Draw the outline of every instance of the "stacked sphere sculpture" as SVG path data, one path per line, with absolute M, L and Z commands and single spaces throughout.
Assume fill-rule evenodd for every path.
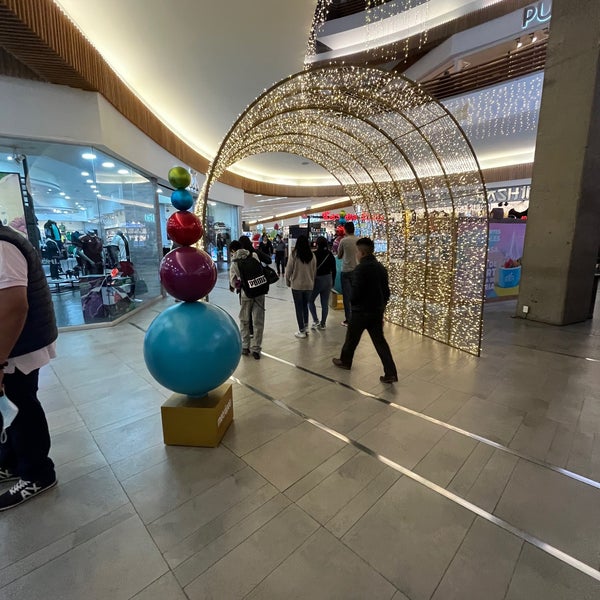
M 221 384 L 233 373 L 241 357 L 241 337 L 237 325 L 231 316 L 217 305 L 197 301 L 207 296 L 214 287 L 217 280 L 217 269 L 210 255 L 194 246 L 201 238 L 204 232 L 200 219 L 188 210 L 193 206 L 193 195 L 186 189 L 191 183 L 190 173 L 184 167 L 174 167 L 169 171 L 168 180 L 175 189 L 171 196 L 171 202 L 178 212 L 172 214 L 167 223 L 167 235 L 179 246 L 164 256 L 160 266 L 160 280 L 167 292 L 183 302 L 167 309 L 156 318 L 147 330 L 144 342 L 144 358 L 149 371 L 160 384 L 173 391 L 195 397 L 204 395 Z

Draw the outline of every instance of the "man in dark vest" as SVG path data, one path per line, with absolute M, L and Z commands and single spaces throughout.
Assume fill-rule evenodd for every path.
M 0 511 L 11 509 L 57 484 L 53 461 L 49 458 L 50 438 L 46 417 L 37 397 L 39 369 L 55 356 L 55 343 L 57 332 L 51 296 L 38 253 L 28 240 L 19 232 L 0 224 L 0 392 L 0 406 L 1 410 L 0 427 L 0 484 L 12 482 L 13 486 L 0 494 Z M 8 428 L 4 430 L 4 419 L 13 412 L 19 410 Z
M 332 358 L 333 364 L 340 368 L 350 370 L 355 352 L 363 332 L 367 329 L 384 368 L 384 375 L 379 378 L 382 383 L 392 383 L 398 381 L 397 370 L 388 344 L 384 336 L 383 329 L 384 313 L 390 294 L 387 269 L 374 257 L 374 243 L 370 238 L 362 237 L 356 243 L 356 252 L 358 264 L 352 273 L 352 281 L 350 298 L 351 302 L 351 319 L 348 324 L 345 342 L 341 351 L 340 358 Z

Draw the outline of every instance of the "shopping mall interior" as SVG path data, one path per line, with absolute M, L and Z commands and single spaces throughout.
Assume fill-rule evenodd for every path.
M 0 514 L 0 598 L 164 600 L 206 599 L 589 600 L 600 597 L 600 302 L 596 302 L 600 268 L 600 4 L 595 0 L 266 0 L 227 3 L 181 0 L 0 0 L 0 224 L 21 231 L 40 255 L 59 332 L 55 358 L 40 369 L 38 396 L 47 418 L 58 485 Z M 241 354 L 240 301 L 230 278 L 232 240 L 280 240 L 287 261 L 299 236 L 324 237 L 335 253 L 346 223 L 374 241 L 375 255 L 389 273 L 390 294 L 383 329 L 397 367 L 397 383 L 381 382 L 383 364 L 365 333 L 348 371 L 332 364 L 347 339 L 339 257 L 331 296 L 318 308 L 323 320 L 303 334 L 285 275 L 273 280 L 265 297 L 263 339 L 256 356 Z M 181 241 L 176 227 L 184 218 L 203 227 L 194 240 Z M 174 256 L 202 256 L 202 274 L 191 276 Z M 3 481 L 0 463 L 0 496 L 14 484 Z

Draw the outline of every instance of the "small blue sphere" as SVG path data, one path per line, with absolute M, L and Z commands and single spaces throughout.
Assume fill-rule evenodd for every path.
M 144 359 L 151 374 L 161 385 L 175 392 L 196 397 L 201 397 L 224 382 L 235 370 L 241 357 L 241 336 L 237 325 L 231 316 L 218 306 L 204 302 L 187 302 L 174 305 L 163 312 L 153 321 L 146 333 L 144 341 Z
M 178 210 L 187 210 L 191 208 L 193 204 L 193 196 L 188 190 L 184 189 L 178 189 L 173 191 L 171 195 L 171 202 L 174 207 Z

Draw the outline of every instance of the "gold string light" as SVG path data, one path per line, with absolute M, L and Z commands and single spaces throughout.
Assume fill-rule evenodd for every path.
M 309 159 L 322 166 L 337 179 L 360 214 L 361 228 L 374 239 L 378 255 L 389 270 L 392 295 L 386 315 L 389 321 L 478 356 L 480 349 L 487 236 L 487 200 L 482 175 L 470 144 L 452 114 L 414 83 L 399 75 L 373 68 L 339 65 L 312 69 L 290 76 L 263 93 L 241 115 L 225 137 L 210 167 L 196 207 L 197 214 L 204 219 L 210 186 L 234 163 L 260 153 L 289 152 Z

